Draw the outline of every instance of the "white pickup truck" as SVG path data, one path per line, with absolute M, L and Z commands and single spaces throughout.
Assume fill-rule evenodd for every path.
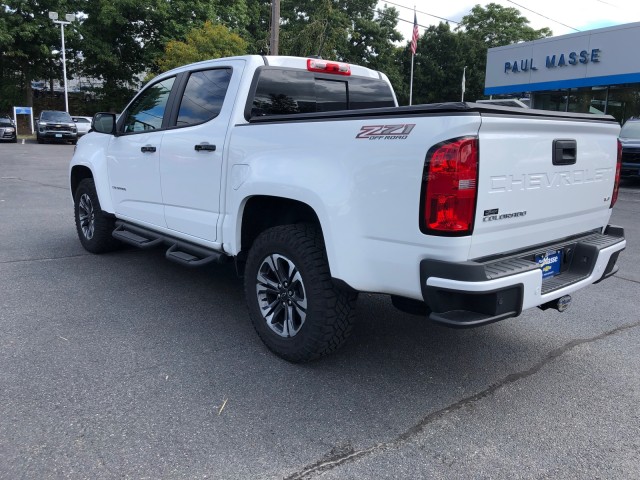
M 102 112 L 94 117 L 92 131 L 79 141 L 70 166 L 70 183 L 79 238 L 86 250 L 97 253 L 113 250 L 122 242 L 145 248 L 166 245 L 168 259 L 190 266 L 234 260 L 243 277 L 250 316 L 259 336 L 272 351 L 290 361 L 308 361 L 337 349 L 350 333 L 358 291 L 390 294 L 395 306 L 450 326 L 477 326 L 514 316 L 531 307 L 566 309 L 572 292 L 615 274 L 618 255 L 625 247 L 624 231 L 607 223 L 617 198 L 620 167 L 619 126 L 612 117 L 509 108 L 469 103 L 451 103 L 399 107 L 386 75 L 366 68 L 311 58 L 244 56 L 192 64 L 161 74 L 139 92 L 116 121 L 116 115 Z

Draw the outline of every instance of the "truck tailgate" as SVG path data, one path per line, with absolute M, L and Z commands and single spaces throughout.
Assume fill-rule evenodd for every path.
M 478 195 L 474 229 L 469 255 L 471 259 L 517 250 L 558 240 L 573 235 L 601 228 L 606 225 L 611 213 L 610 206 L 616 172 L 618 124 L 613 122 L 484 114 L 479 134 L 479 154 Z

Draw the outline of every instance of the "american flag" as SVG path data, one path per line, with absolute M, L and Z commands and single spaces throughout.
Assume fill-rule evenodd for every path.
M 417 17 L 415 11 L 414 12 L 414 21 L 412 38 L 411 43 L 411 47 L 412 55 L 415 55 L 417 48 L 417 42 L 419 37 L 419 33 L 417 21 Z

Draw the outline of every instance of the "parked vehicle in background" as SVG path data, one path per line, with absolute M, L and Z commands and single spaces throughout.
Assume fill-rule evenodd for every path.
M 202 62 L 172 70 L 156 77 L 128 105 L 117 122 L 115 113 L 96 113 L 92 131 L 79 144 L 71 161 L 69 181 L 79 239 L 86 250 L 97 253 L 113 250 L 121 241 L 141 248 L 167 245 L 166 258 L 190 267 L 232 261 L 243 276 L 249 314 L 259 336 L 272 351 L 290 361 L 308 361 L 339 348 L 351 330 L 357 292 L 389 293 L 395 306 L 452 327 L 473 327 L 520 315 L 523 310 L 537 306 L 565 311 L 574 292 L 615 274 L 618 255 L 626 246 L 623 229 L 608 224 L 617 197 L 620 166 L 618 136 L 621 128 L 613 117 L 506 107 L 473 103 L 449 103 L 399 107 L 386 75 L 367 68 L 319 59 L 255 55 Z
M 622 161 L 621 176 L 627 178 L 636 177 L 640 177 L 640 118 L 631 118 L 626 121 L 621 130 L 619 137 L 622 149 Z
M 0 141 L 17 143 L 17 131 L 14 122 L 10 117 L 6 116 L 0 116 Z
M 63 111 L 47 110 L 43 110 L 36 122 L 36 134 L 38 143 L 44 143 L 48 141 L 61 142 L 69 141 L 75 145 L 78 137 L 76 124 L 68 113 Z
M 92 117 L 72 116 L 72 120 L 75 122 L 77 129 L 77 134 L 78 138 L 88 133 L 91 128 Z

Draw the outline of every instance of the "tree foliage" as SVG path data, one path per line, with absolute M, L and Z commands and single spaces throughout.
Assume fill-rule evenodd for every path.
M 60 50 L 61 46 L 60 28 L 49 19 L 48 12 L 55 11 L 72 13 L 75 11 L 73 2 L 50 0 L 9 0 L 0 3 L 0 111 L 7 111 L 11 106 L 21 103 L 30 105 L 32 101 L 30 84 L 31 80 L 52 77 L 57 79 L 62 76 L 59 57 L 53 55 L 52 50 Z M 73 30 L 65 30 L 67 47 L 71 47 L 67 53 L 68 66 L 73 73 L 74 60 L 73 45 L 77 36 Z
M 475 100 L 483 98 L 487 50 L 488 48 L 548 37 L 553 33 L 547 28 L 536 30 L 528 25 L 529 21 L 514 8 L 508 8 L 492 3 L 484 7 L 477 5 L 472 9 L 469 15 L 464 16 L 459 26 L 454 31 L 444 22 L 428 28 L 419 39 L 417 51 L 414 61 L 414 77 L 413 104 L 461 100 L 463 71 L 466 65 L 466 83 L 465 100 Z M 410 72 L 411 53 L 407 44 L 402 59 L 403 78 L 409 78 Z M 397 91 L 400 103 L 407 104 L 409 95 L 408 81 Z
M 530 41 L 551 36 L 552 32 L 548 27 L 536 30 L 529 26 L 529 22 L 517 9 L 510 7 L 504 7 L 498 4 L 491 3 L 484 7 L 477 5 L 473 7 L 470 14 L 463 17 L 458 29 L 463 29 L 466 33 L 477 41 L 482 42 L 486 49 L 524 41 Z
M 246 41 L 223 25 L 219 24 L 213 24 L 208 20 L 201 28 L 195 28 L 188 33 L 185 41 L 170 40 L 166 45 L 164 55 L 157 61 L 161 71 L 166 71 L 185 64 L 209 59 L 239 55 L 246 53 L 247 45 Z

